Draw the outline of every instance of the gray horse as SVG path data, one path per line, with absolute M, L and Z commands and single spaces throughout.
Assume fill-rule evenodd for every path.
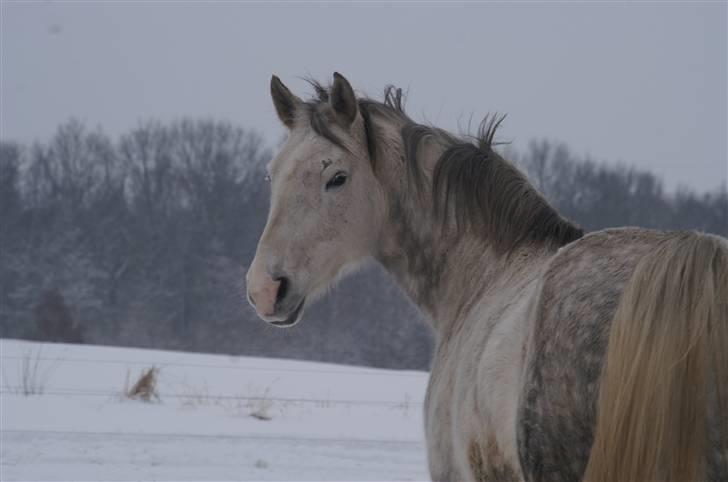
M 403 110 L 401 90 L 387 88 L 383 102 L 358 98 L 346 79 L 337 73 L 330 88 L 312 82 L 318 96 L 308 102 L 296 97 L 274 75 L 270 84 L 277 115 L 289 130 L 288 140 L 268 167 L 272 193 L 269 217 L 247 276 L 248 298 L 263 320 L 284 328 L 299 322 L 305 306 L 326 291 L 335 280 L 373 258 L 383 265 L 424 313 L 436 335 L 436 348 L 426 400 L 425 418 L 430 474 L 436 481 L 645 481 L 728 480 L 728 241 L 711 235 L 630 228 L 606 230 L 587 234 L 558 214 L 516 168 L 491 148 L 501 118 L 486 118 L 476 138 L 464 140 L 439 129 L 414 123 Z

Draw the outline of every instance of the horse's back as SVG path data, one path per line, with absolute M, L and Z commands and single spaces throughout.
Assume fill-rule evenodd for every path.
M 527 346 L 523 383 L 518 412 L 518 450 L 523 473 L 527 481 L 580 481 L 586 468 L 594 438 L 599 381 L 611 325 L 622 291 L 629 280 L 638 262 L 672 233 L 630 228 L 600 231 L 587 236 L 563 248 L 556 254 L 544 276 Z

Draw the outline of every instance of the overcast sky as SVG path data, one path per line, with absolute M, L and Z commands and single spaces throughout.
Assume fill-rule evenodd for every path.
M 73 116 L 115 135 L 136 126 L 140 119 L 155 118 L 169 120 L 184 116 L 224 118 L 261 132 L 272 145 L 283 135 L 269 97 L 269 78 L 275 72 L 299 96 L 311 91 L 299 77 L 309 75 L 328 81 L 334 70 L 343 73 L 359 91 L 377 97 L 387 83 L 408 89 L 411 116 L 453 130 L 493 110 L 509 114 L 500 134 L 522 150 L 530 139 L 546 137 L 567 143 L 576 153 L 611 162 L 623 161 L 654 170 L 670 189 L 681 183 L 703 190 L 717 187 L 727 176 L 728 47 L 726 2 L 640 3 L 615 2 L 568 4 L 563 2 L 451 4 L 269 4 L 238 2 L 3 2 L 1 25 L 1 138 L 25 141 L 50 138 L 58 124 Z

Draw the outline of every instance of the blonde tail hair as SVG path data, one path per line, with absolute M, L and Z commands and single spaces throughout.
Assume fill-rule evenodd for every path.
M 650 481 L 671 482 L 702 481 L 707 477 L 707 455 L 710 451 L 709 407 L 714 403 L 718 410 L 714 421 L 722 450 L 728 451 L 728 244 L 716 237 L 694 233 L 682 233 L 663 242 L 639 262 L 624 290 L 613 320 L 600 384 L 595 437 L 584 480 L 590 482 L 635 482 Z

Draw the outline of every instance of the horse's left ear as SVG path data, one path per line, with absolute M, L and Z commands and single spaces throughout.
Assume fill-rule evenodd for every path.
M 276 75 L 272 75 L 270 83 L 271 95 L 278 115 L 280 119 L 289 129 L 293 129 L 296 113 L 303 102 L 286 87 Z
M 349 82 L 339 73 L 335 71 L 334 76 L 334 81 L 330 93 L 330 105 L 343 121 L 348 128 L 351 125 L 356 117 L 358 110 L 356 98 L 353 90 Z

